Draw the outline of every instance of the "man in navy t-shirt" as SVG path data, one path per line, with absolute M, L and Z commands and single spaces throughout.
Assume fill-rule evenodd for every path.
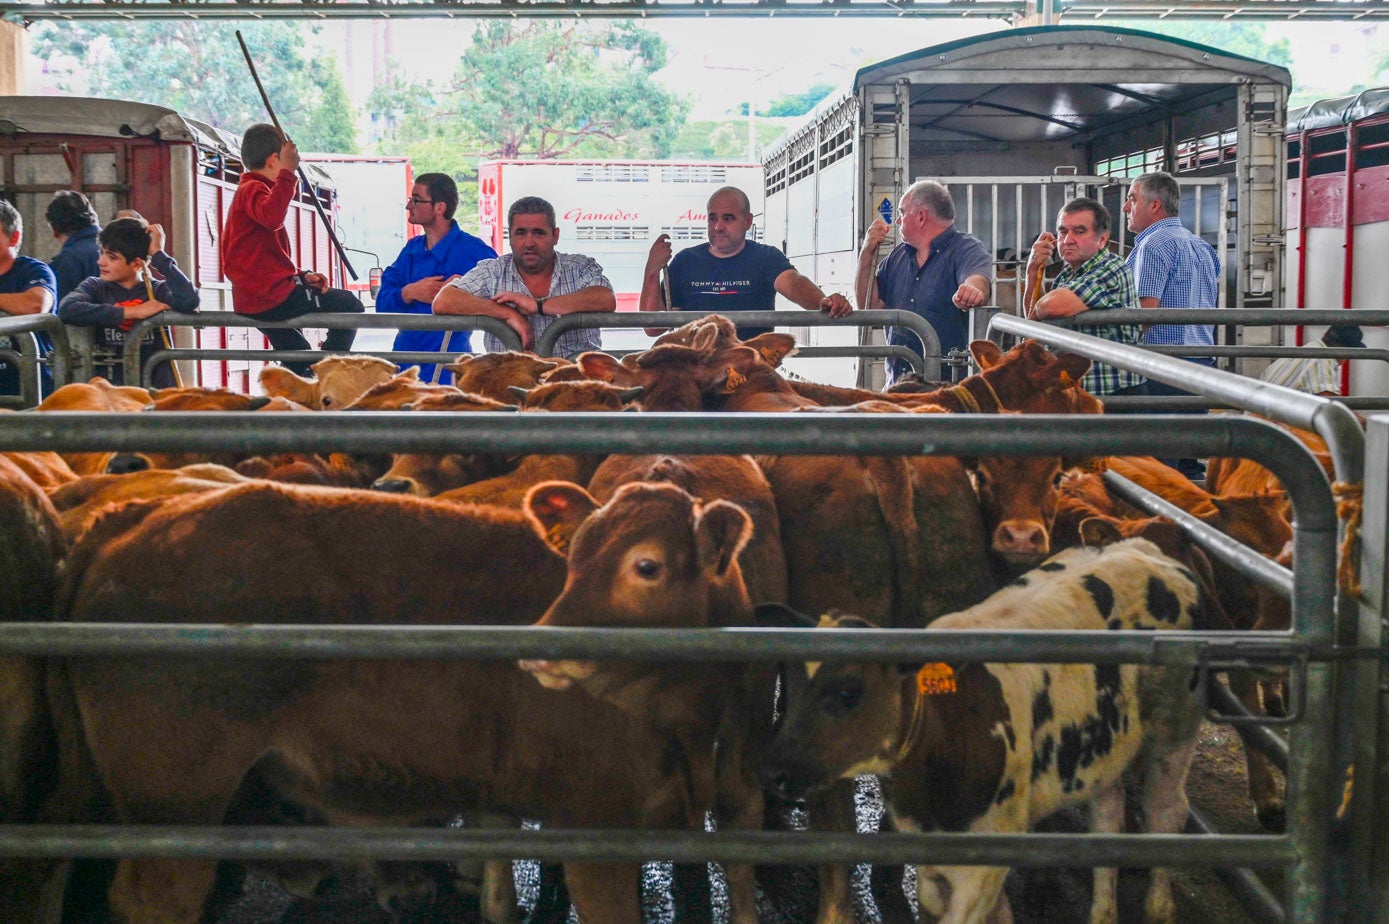
M 0 199 L 0 314 L 9 315 L 38 314 L 52 310 L 55 300 L 56 280 L 53 272 L 45 262 L 19 254 L 22 231 L 22 219 L 17 209 L 7 201 Z M 0 394 L 14 395 L 20 393 L 19 371 L 11 364 L 0 363 Z M 10 346 L 6 337 L 0 345 Z
M 852 309 L 848 299 L 837 293 L 827 296 L 815 283 L 795 270 L 781 250 L 746 239 L 753 219 L 747 194 L 733 186 L 718 189 L 707 202 L 709 243 L 686 248 L 672 260 L 669 235 L 660 235 L 649 252 L 640 301 L 642 311 L 682 310 L 731 314 L 739 311 L 773 311 L 778 293 L 809 311 L 825 310 L 833 318 L 845 317 Z M 660 271 L 668 262 L 672 305 L 666 306 L 660 284 Z M 739 335 L 745 340 L 771 329 L 740 327 Z M 647 328 L 647 334 L 656 335 L 665 329 Z

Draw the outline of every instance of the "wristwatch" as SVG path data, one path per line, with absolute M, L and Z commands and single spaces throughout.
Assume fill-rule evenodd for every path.
M 537 313 L 543 315 L 544 313 L 544 305 L 548 297 L 537 297 L 535 300 Z

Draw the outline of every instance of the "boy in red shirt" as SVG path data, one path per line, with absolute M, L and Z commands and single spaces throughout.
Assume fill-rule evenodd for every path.
M 309 313 L 359 313 L 365 310 L 358 297 L 342 289 L 331 289 L 323 274 L 299 270 L 291 257 L 289 238 L 284 226 L 289 207 L 299 190 L 296 172 L 300 159 L 296 144 L 285 139 L 273 125 L 263 123 L 252 125 L 246 132 L 240 149 L 244 168 L 223 232 L 220 250 L 224 272 L 231 283 L 234 312 L 264 321 L 287 321 Z M 262 330 L 276 350 L 306 350 L 312 348 L 299 330 L 286 328 Z M 325 351 L 349 352 L 357 331 L 350 329 L 330 330 L 322 343 Z M 303 376 L 310 375 L 308 363 L 288 362 L 283 365 Z

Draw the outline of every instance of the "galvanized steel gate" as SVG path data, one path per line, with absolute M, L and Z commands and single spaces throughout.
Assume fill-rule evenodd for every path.
M 551 414 L 543 432 L 509 415 L 418 415 L 386 413 L 360 418 L 317 415 L 152 415 L 0 415 L 0 447 L 9 450 L 167 449 L 269 451 L 736 452 L 965 455 L 1093 454 L 1244 455 L 1260 460 L 1287 485 L 1295 511 L 1296 573 L 1290 576 L 1294 626 L 1292 633 L 1031 633 L 1025 638 L 990 632 L 775 632 L 752 630 L 544 630 L 465 627 L 383 630 L 357 627 L 68 625 L 40 623 L 0 625 L 0 652 L 33 656 L 87 656 L 113 650 L 184 655 L 251 654 L 267 657 L 513 658 L 523 656 L 602 658 L 620 650 L 626 658 L 760 660 L 788 657 L 1056 662 L 1176 663 L 1206 672 L 1229 660 L 1290 665 L 1304 686 L 1303 723 L 1292 735 L 1287 836 L 1019 835 L 822 835 L 749 832 L 508 832 L 310 829 L 158 829 L 0 827 L 0 854 L 61 856 L 176 855 L 234 859 L 378 856 L 401 859 L 516 856 L 743 861 L 888 861 L 967 865 L 1220 865 L 1237 855 L 1243 864 L 1289 866 L 1289 921 L 1328 921 L 1364 890 L 1344 887 L 1341 872 L 1362 870 L 1366 856 L 1349 856 L 1332 848 L 1341 766 L 1350 744 L 1373 759 L 1375 741 L 1351 740 L 1341 709 L 1354 686 L 1336 686 L 1330 647 L 1338 634 L 1329 589 L 1334 586 L 1337 523 L 1326 477 L 1308 451 L 1284 431 L 1250 419 L 1165 418 L 1182 426 L 1153 427 L 1143 418 L 1018 417 L 1001 431 L 996 417 L 963 415 L 644 415 Z M 1012 318 L 998 319 L 1014 331 L 1058 342 L 1121 364 L 1140 363 L 1153 378 L 1180 377 L 1196 367 L 1165 357 L 1100 354 L 1129 348 Z M 1253 403 L 1264 409 L 1291 393 L 1307 424 L 1329 425 L 1352 466 L 1354 436 L 1331 402 L 1265 387 Z M 1382 841 L 1383 834 L 1367 826 L 1357 838 Z M 1213 379 L 1215 395 L 1237 385 Z M 1200 369 L 1202 374 L 1243 382 L 1222 373 Z

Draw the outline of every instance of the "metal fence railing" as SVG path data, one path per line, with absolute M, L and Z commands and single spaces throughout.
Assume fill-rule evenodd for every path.
M 283 359 L 314 361 L 330 354 L 320 351 L 285 351 L 173 348 L 156 351 L 143 369 L 140 360 L 141 339 L 147 330 L 167 327 L 200 329 L 232 327 L 266 329 L 377 329 L 465 331 L 481 330 L 497 336 L 508 349 L 521 350 L 520 337 L 501 320 L 482 316 L 391 314 L 307 314 L 288 322 L 268 322 L 230 312 L 210 312 L 195 314 L 165 312 L 136 323 L 127 334 L 123 360 L 123 372 L 126 383 L 150 384 L 148 373 L 160 363 L 194 359 L 276 361 Z M 400 355 L 400 361 L 448 362 L 458 358 L 456 351 L 407 353 Z M 396 360 L 396 353 L 366 351 L 370 354 Z
M 44 363 L 49 363 L 54 388 L 70 382 L 70 361 L 71 351 L 67 329 L 55 315 L 45 314 L 0 316 L 0 338 L 9 337 L 14 348 L 0 350 L 0 359 L 15 366 L 19 373 L 20 391 L 19 396 L 0 396 L 0 407 L 34 407 L 42 398 L 42 383 L 41 370 Z M 47 335 L 52 345 L 51 354 L 40 348 L 39 334 Z
M 157 829 L 0 827 L 0 853 L 24 856 L 198 855 L 232 858 L 362 856 L 437 858 L 518 856 L 631 860 L 655 857 L 773 862 L 929 862 L 938 864 L 1179 866 L 1272 865 L 1290 868 L 1289 921 L 1319 922 L 1333 883 L 1328 874 L 1335 724 L 1325 652 L 1335 628 L 1328 589 L 1334 580 L 1336 519 L 1325 475 L 1309 452 L 1291 434 L 1253 419 L 1201 418 L 1157 428 L 1142 418 L 1021 416 L 1002 429 L 995 417 L 967 415 L 874 415 L 852 416 L 661 414 L 551 414 L 541 429 L 507 414 L 338 416 L 169 413 L 154 415 L 65 414 L 39 428 L 32 420 L 0 417 L 0 448 L 11 450 L 164 450 L 315 451 L 550 452 L 684 453 L 739 452 L 882 454 L 993 455 L 1210 454 L 1247 455 L 1265 463 L 1287 486 L 1294 506 L 1298 567 L 1293 577 L 1292 633 L 1112 632 L 1033 632 L 1024 636 L 984 632 L 543 629 L 456 627 L 77 625 L 45 622 L 0 624 L 0 652 L 15 656 L 87 656 L 105 652 L 259 656 L 461 658 L 567 657 L 679 660 L 764 661 L 791 657 L 821 659 L 1149 663 L 1207 669 L 1230 658 L 1289 668 L 1305 685 L 1304 723 L 1293 729 L 1288 834 L 1248 836 L 1175 836 L 894 834 L 874 837 L 748 832 L 517 832 L 314 829 Z
M 884 310 L 855 311 L 843 318 L 835 319 L 818 312 L 772 310 L 731 312 L 723 314 L 741 328 L 766 328 L 780 326 L 813 327 L 901 327 L 910 330 L 922 343 L 920 357 L 914 357 L 913 368 L 929 380 L 939 380 L 941 361 L 939 338 L 931 325 L 921 316 L 908 311 Z M 680 311 L 654 312 L 590 313 L 561 316 L 537 338 L 535 350 L 539 355 L 549 356 L 562 333 L 578 329 L 601 329 L 647 327 L 677 327 L 710 313 Z M 797 355 L 807 357 L 858 356 L 900 356 L 902 352 L 874 346 L 850 347 L 808 347 L 798 350 Z
M 991 322 L 996 329 L 1017 336 L 1032 337 L 1052 347 L 1074 352 L 1296 427 L 1314 431 L 1327 442 L 1339 489 L 1357 495 L 1364 484 L 1365 436 L 1353 412 L 1335 400 L 1310 395 L 1214 369 L 1161 357 L 1148 351 L 1064 330 L 1055 325 L 998 315 Z M 1324 667 L 1318 683 L 1337 716 L 1336 750 L 1328 767 L 1334 785 L 1340 783 L 1351 765 L 1376 766 L 1381 734 L 1375 721 L 1356 714 L 1369 700 L 1371 717 L 1379 713 L 1371 693 L 1380 686 L 1380 663 L 1373 658 Z M 1329 920 L 1338 920 L 1352 909 L 1364 908 L 1369 889 L 1367 851 L 1353 849 L 1346 840 L 1338 840 L 1334 856 L 1329 856 L 1323 874 L 1345 879 L 1350 885 L 1327 910 Z M 1345 647 L 1369 632 L 1365 624 L 1379 620 L 1362 611 L 1342 583 L 1323 589 L 1327 597 L 1335 599 L 1336 618 L 1331 635 L 1322 642 Z M 1358 792 L 1351 809 L 1356 814 L 1355 827 L 1368 840 L 1375 821 L 1368 815 L 1381 797 L 1370 781 L 1367 792 Z M 1289 754 L 1288 790 L 1304 785 L 1327 787 L 1328 779 L 1309 777 L 1303 761 L 1311 757 L 1294 746 Z M 1287 312 L 1240 312 L 1230 314 L 1283 315 Z M 1294 557 L 1299 569 L 1303 565 L 1295 540 Z M 1331 826 L 1330 817 L 1310 823 Z M 1347 312 L 1324 312 L 1344 320 Z M 1293 609 L 1298 607 L 1296 588 L 1292 592 Z M 1389 312 L 1382 313 L 1381 323 L 1389 323 Z M 1183 418 L 1179 426 L 1188 426 L 1192 418 Z

